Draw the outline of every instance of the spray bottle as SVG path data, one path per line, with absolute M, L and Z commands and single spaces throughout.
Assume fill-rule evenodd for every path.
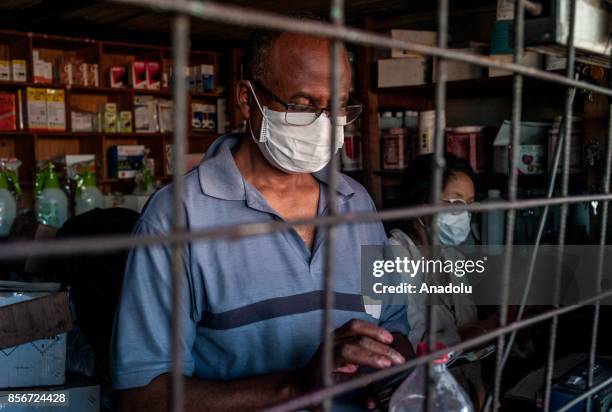
M 94 167 L 90 165 L 76 175 L 77 183 L 75 201 L 75 215 L 79 215 L 90 210 L 97 208 L 102 208 L 103 204 L 103 196 L 98 187 L 97 189 L 95 172 L 91 169 Z
M 16 198 L 22 193 L 18 181 L 16 171 L 21 164 L 19 160 L 15 159 L 7 162 L 0 162 L 0 236 L 7 236 L 10 230 L 17 213 L 17 207 Z M 11 187 L 15 195 L 14 197 L 11 191 Z
M 36 218 L 39 223 L 60 228 L 68 218 L 68 200 L 66 194 L 61 189 L 58 175 L 55 173 L 53 164 L 50 162 L 37 173 L 35 182 L 36 210 Z

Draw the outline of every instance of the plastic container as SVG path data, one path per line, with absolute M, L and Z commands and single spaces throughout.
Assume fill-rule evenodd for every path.
M 11 228 L 13 222 L 16 216 L 17 210 L 16 200 L 8 189 L 8 183 L 5 177 L 4 177 L 0 171 L 0 236 L 7 236 Z
M 17 209 L 16 196 L 19 196 L 21 192 L 16 173 L 9 167 L 11 166 L 3 163 L 0 168 L 0 236 L 7 236 L 9 233 L 17 213 Z M 20 164 L 19 160 L 12 163 L 15 170 Z M 14 191 L 15 195 L 11 192 L 11 188 Z
M 474 408 L 469 397 L 447 369 L 448 355 L 434 361 L 433 370 L 433 403 L 431 412 L 473 412 Z M 415 369 L 413 373 L 409 375 L 393 394 L 391 398 L 389 409 L 390 412 L 418 412 L 426 410 L 427 370 L 426 365 L 421 365 Z M 417 351 L 419 355 L 426 353 L 426 343 L 419 343 Z M 445 346 L 439 343 L 438 347 L 442 348 Z
M 90 210 L 103 207 L 103 195 L 97 187 L 96 185 L 95 174 L 91 172 L 86 171 L 81 173 L 81 174 L 77 188 L 75 200 L 75 214 L 79 215 Z
M 39 223 L 59 228 L 65 223 L 68 217 L 68 199 L 65 193 L 61 190 L 58 176 L 54 171 L 53 165 L 49 163 L 48 168 L 39 172 L 36 177 L 35 187 L 36 199 L 36 204 L 35 208 L 37 220 Z

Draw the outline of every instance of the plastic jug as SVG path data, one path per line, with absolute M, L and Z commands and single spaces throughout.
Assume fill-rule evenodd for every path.
M 470 398 L 448 370 L 446 364 L 448 361 L 448 355 L 446 355 L 434 361 L 433 370 L 433 403 L 432 412 L 473 412 L 474 409 Z M 426 410 L 427 372 L 426 365 L 421 365 L 414 370 L 404 381 L 392 395 L 389 408 L 389 412 L 418 412 Z M 417 353 L 420 355 L 426 353 L 426 346 L 425 342 L 421 342 L 418 346 Z M 439 343 L 438 348 L 444 348 L 443 344 Z
M 15 171 L 21 163 L 18 161 L 14 161 L 12 162 L 0 164 L 0 236 L 7 236 L 9 233 L 14 220 L 17 214 L 17 204 L 15 196 L 20 196 L 21 191 Z M 11 188 L 14 191 L 15 195 L 11 192 Z
M 75 202 L 75 214 L 78 215 L 93 209 L 103 207 L 103 196 L 100 190 L 97 188 L 96 183 L 95 173 L 87 170 L 85 170 L 78 175 Z
M 36 206 L 35 206 L 37 222 L 56 227 L 60 227 L 64 224 L 68 217 L 68 199 L 64 191 L 60 188 L 60 184 L 58 176 L 54 171 L 54 167 L 52 163 L 48 163 L 48 166 L 37 174 L 35 184 Z

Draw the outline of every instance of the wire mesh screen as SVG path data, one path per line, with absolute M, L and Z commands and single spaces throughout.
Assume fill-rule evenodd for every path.
M 183 265 L 181 250 L 187 243 L 206 240 L 231 239 L 267 234 L 307 225 L 323 230 L 327 237 L 325 267 L 324 354 L 323 358 L 324 387 L 270 409 L 278 412 L 294 410 L 321 403 L 328 408 L 332 406 L 334 397 L 432 361 L 444 353 L 473 348 L 493 339 L 497 341 L 494 387 L 488 405 L 491 410 L 498 410 L 502 372 L 517 330 L 552 320 L 543 409 L 549 411 L 559 316 L 587 305 L 594 305 L 589 363 L 590 367 L 588 390 L 558 410 L 565 411 L 585 400 L 589 402 L 593 394 L 612 383 L 611 378 L 594 386 L 593 377 L 601 300 L 612 296 L 612 290 L 602 290 L 598 284 L 596 294 L 569 306 L 554 305 L 553 309 L 529 318 L 508 322 L 508 299 L 516 217 L 517 210 L 541 207 L 545 216 L 551 206 L 560 206 L 561 214 L 558 244 L 565 245 L 568 209 L 571 204 L 589 202 L 602 202 L 600 249 L 603 255 L 607 221 L 612 154 L 610 142 L 612 126 L 608 127 L 602 192 L 588 195 L 569 195 L 573 100 L 577 89 L 612 97 L 612 89 L 577 80 L 574 75 L 576 53 L 574 43 L 577 0 L 569 1 L 569 28 L 566 72 L 564 76 L 523 65 L 524 39 L 524 11 L 533 9 L 535 2 L 520 0 L 515 1 L 513 62 L 505 63 L 485 57 L 447 48 L 449 9 L 448 0 L 437 0 L 437 45 L 433 46 L 405 42 L 375 33 L 347 27 L 344 21 L 344 4 L 342 0 L 332 0 L 329 23 L 300 20 L 247 8 L 242 8 L 221 3 L 180 0 L 117 0 L 123 3 L 172 14 L 173 73 L 183 73 L 188 64 L 190 21 L 206 20 L 254 28 L 264 28 L 332 38 L 332 74 L 330 116 L 335 127 L 340 101 L 340 56 L 342 44 L 347 43 L 368 47 L 406 50 L 438 59 L 435 88 L 435 166 L 431 200 L 429 205 L 371 212 L 343 214 L 335 210 L 336 199 L 337 157 L 333 156 L 328 196 L 331 207 L 330 213 L 311 219 L 242 224 L 196 231 L 186 231 L 184 211 L 181 199 L 186 147 L 188 90 L 184 82 L 178 81 L 172 86 L 175 105 L 173 143 L 174 224 L 172 233 L 166 236 L 140 236 L 102 237 L 66 240 L 51 242 L 7 243 L 0 250 L 0 259 L 46 255 L 59 256 L 80 253 L 96 253 L 166 243 L 172 244 L 173 295 L 172 340 L 173 347 L 172 382 L 172 411 L 182 411 L 184 402 L 180 346 L 181 332 L 178 314 Z M 431 349 L 429 354 L 412 359 L 401 365 L 373 372 L 339 384 L 333 382 L 332 336 L 333 332 L 332 313 L 334 305 L 333 278 L 334 231 L 337 226 L 431 216 L 435 219 L 439 213 L 453 211 L 458 208 L 472 212 L 507 211 L 504 263 L 502 274 L 501 309 L 499 316 L 499 327 L 475 338 L 460 342 L 442 350 L 433 350 L 435 335 L 430 340 Z M 562 132 L 555 150 L 553 171 L 561 164 L 560 196 L 553 196 L 552 185 L 545 197 L 521 199 L 517 197 L 518 173 L 517 167 L 511 167 L 508 179 L 508 200 L 458 206 L 440 203 L 444 164 L 444 133 L 441 113 L 445 112 L 447 67 L 448 60 L 463 62 L 473 65 L 506 70 L 513 73 L 510 164 L 516 166 L 519 154 L 523 81 L 526 77 L 567 87 Z M 335 152 L 337 136 L 333 126 L 330 151 Z M 604 268 L 600 257 L 597 278 L 601 279 Z M 430 331 L 435 330 L 435 318 L 429 315 Z M 536 244 L 541 240 L 543 218 L 540 222 Z M 555 278 L 560 270 L 557 266 L 552 274 Z M 550 173 L 550 179 L 556 179 L 556 173 Z M 607 115 L 612 114 L 611 104 Z

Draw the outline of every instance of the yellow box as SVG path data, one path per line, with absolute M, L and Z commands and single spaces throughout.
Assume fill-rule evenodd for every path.
M 65 93 L 63 89 L 47 89 L 47 121 L 49 130 L 60 131 L 65 131 L 66 129 Z
M 115 112 L 104 112 L 104 132 L 107 133 L 116 133 L 118 128 L 117 127 L 117 113 Z
M 122 133 L 131 133 L 133 132 L 132 121 L 132 112 L 130 111 L 121 111 L 119 114 L 119 131 Z
M 27 108 L 28 126 L 29 130 L 48 130 L 47 113 L 47 89 L 43 88 L 27 87 L 26 95 L 27 97 Z

